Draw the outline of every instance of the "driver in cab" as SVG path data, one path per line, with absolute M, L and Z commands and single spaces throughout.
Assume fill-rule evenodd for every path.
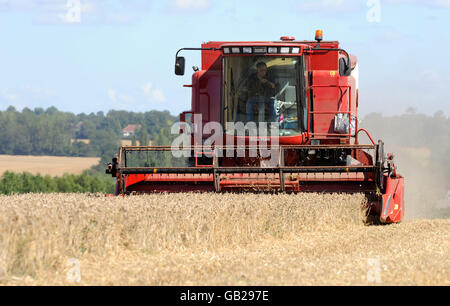
M 273 98 L 271 98 L 275 92 L 276 84 L 267 76 L 267 65 L 263 62 L 258 62 L 256 66 L 257 72 L 250 75 L 243 89 L 248 95 L 248 99 L 246 105 L 247 122 L 253 121 L 257 122 L 266 121 L 270 122 L 275 121 L 275 111 Z M 264 118 L 260 117 L 264 114 Z

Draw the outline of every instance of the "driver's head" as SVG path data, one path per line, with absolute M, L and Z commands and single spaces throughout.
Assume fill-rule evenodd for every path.
M 267 71 L 267 65 L 263 62 L 258 62 L 256 66 L 257 70 L 257 73 L 259 77 L 264 77 L 266 75 Z

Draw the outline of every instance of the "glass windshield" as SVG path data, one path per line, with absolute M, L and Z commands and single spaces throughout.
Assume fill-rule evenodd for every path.
M 253 122 L 257 123 L 264 122 L 280 122 L 280 136 L 288 136 L 297 135 L 303 132 L 305 113 L 305 103 L 300 101 L 301 75 L 304 71 L 302 57 L 244 56 L 231 56 L 224 59 L 224 95 L 225 103 L 224 122 Z

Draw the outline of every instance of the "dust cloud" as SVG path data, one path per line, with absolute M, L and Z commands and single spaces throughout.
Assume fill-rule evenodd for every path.
M 385 153 L 394 153 L 394 160 L 397 167 L 397 172 L 405 177 L 405 202 L 406 208 L 405 217 L 409 219 L 416 218 L 450 218 L 450 200 L 446 198 L 450 187 L 450 119 L 440 112 L 430 116 L 418 114 L 411 108 L 405 114 L 389 117 L 376 113 L 365 116 L 360 123 L 361 127 L 368 129 L 375 141 L 381 139 L 385 144 Z M 363 138 L 369 144 L 368 138 L 362 137 L 360 143 Z

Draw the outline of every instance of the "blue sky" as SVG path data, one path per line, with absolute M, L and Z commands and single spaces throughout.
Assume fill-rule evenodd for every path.
M 178 77 L 173 74 L 175 52 L 182 47 L 199 47 L 202 42 L 212 40 L 276 40 L 283 35 L 291 35 L 300 40 L 313 39 L 315 29 L 323 29 L 325 40 L 339 40 L 342 47 L 358 57 L 360 65 L 360 113 L 381 112 L 387 115 L 403 113 L 411 106 L 419 112 L 432 114 L 440 110 L 450 116 L 449 90 L 450 80 L 450 33 L 450 0 L 324 0 L 304 1 L 296 0 L 260 1 L 176 0 L 159 1 L 129 0 L 80 0 L 81 8 L 79 18 L 69 14 L 74 0 L 0 0 L 0 110 L 14 104 L 17 109 L 56 106 L 59 110 L 84 113 L 118 109 L 134 111 L 168 110 L 175 115 L 190 108 L 190 90 L 181 86 L 190 83 L 190 67 L 184 77 Z M 187 67 L 201 64 L 199 52 L 186 52 Z

